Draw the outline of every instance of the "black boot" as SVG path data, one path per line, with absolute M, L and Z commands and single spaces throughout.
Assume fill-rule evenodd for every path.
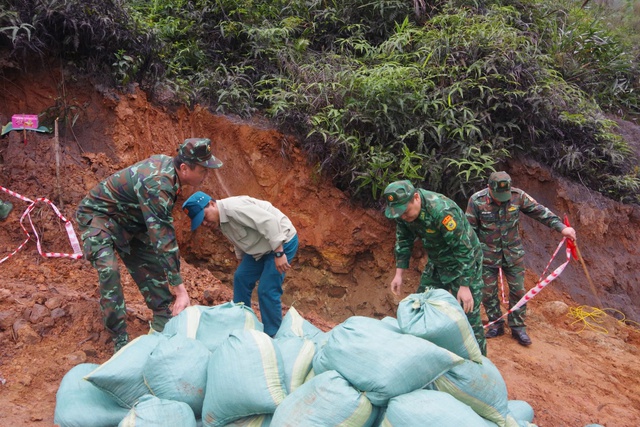
M 500 324 L 498 325 L 493 325 L 489 328 L 485 334 L 485 337 L 488 339 L 493 338 L 504 335 L 505 331 L 504 330 L 504 325 Z
M 511 329 L 512 333 L 512 337 L 518 341 L 518 343 L 524 346 L 528 346 L 532 344 L 532 342 L 530 338 L 527 334 L 524 327 L 512 327 Z

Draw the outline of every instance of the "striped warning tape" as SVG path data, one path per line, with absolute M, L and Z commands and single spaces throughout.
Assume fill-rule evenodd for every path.
M 484 326 L 486 328 L 496 323 L 521 307 L 534 297 L 546 286 L 560 275 L 570 261 L 571 257 L 571 250 L 568 244 L 566 250 L 566 262 L 565 262 L 557 268 L 543 280 L 541 280 L 531 289 L 512 307 L 502 316 Z M 551 263 L 558 253 L 560 249 L 567 239 L 565 236 L 559 244 L 540 277 L 543 277 Z
M 0 190 L 30 204 L 20 218 L 20 225 L 27 237 L 25 241 L 21 244 L 10 254 L 0 260 L 0 264 L 9 259 L 23 248 L 33 237 L 23 223 L 26 218 L 31 226 L 36 243 L 38 251 L 43 257 L 63 257 L 75 259 L 82 259 L 82 251 L 76 234 L 71 221 L 66 219 L 60 212 L 56 206 L 48 199 L 43 197 L 32 200 L 1 186 Z M 38 202 L 43 202 L 49 204 L 60 220 L 64 222 L 71 246 L 74 252 L 73 253 L 43 252 L 41 242 L 30 214 Z

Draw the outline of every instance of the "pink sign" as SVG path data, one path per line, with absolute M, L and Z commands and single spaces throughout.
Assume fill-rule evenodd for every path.
M 12 127 L 15 129 L 38 129 L 38 115 L 16 114 L 12 116 Z

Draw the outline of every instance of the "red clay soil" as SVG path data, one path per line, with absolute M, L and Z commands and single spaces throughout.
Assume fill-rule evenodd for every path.
M 29 198 L 47 197 L 71 220 L 77 204 L 93 185 L 116 170 L 157 153 L 172 154 L 184 138 L 202 136 L 212 139 L 215 154 L 225 163 L 199 188 L 219 198 L 243 194 L 268 200 L 289 215 L 299 231 L 301 251 L 285 283 L 285 311 L 292 304 L 306 318 L 326 331 L 354 314 L 375 317 L 394 316 L 399 299 L 387 290 L 393 273 L 394 229 L 381 212 L 352 205 L 347 196 L 317 174 L 315 167 L 307 164 L 295 141 L 261 123 L 247 123 L 211 114 L 204 108 L 170 110 L 152 105 L 140 91 L 127 95 L 101 92 L 87 82 L 67 81 L 62 93 L 57 70 L 30 75 L 5 75 L 0 84 L 0 120 L 4 125 L 14 113 L 40 113 L 62 99 L 82 112 L 72 131 L 65 125 L 60 132 L 60 168 L 56 168 L 54 135 L 28 133 L 26 145 L 20 132 L 12 132 L 0 141 L 0 185 Z M 488 356 L 502 372 L 511 398 L 528 401 L 535 410 L 534 423 L 542 427 L 581 427 L 594 422 L 609 427 L 636 427 L 640 425 L 640 330 L 636 324 L 626 325 L 605 314 L 594 327 L 569 315 L 572 310 L 583 304 L 616 308 L 632 319 L 640 312 L 638 294 L 638 248 L 640 215 L 637 208 L 617 204 L 557 178 L 533 162 L 513 162 L 506 166 L 517 183 L 556 212 L 571 214 L 595 289 L 591 287 L 580 264 L 573 260 L 562 275 L 529 303 L 528 329 L 534 345 L 524 348 L 508 335 L 488 341 Z M 63 375 L 78 362 L 104 363 L 111 355 L 112 346 L 101 325 L 96 273 L 85 260 L 41 257 L 33 240 L 0 267 L 0 426 L 52 426 L 56 392 Z M 230 246 L 218 232 L 203 230 L 191 235 L 186 216 L 177 208 L 174 213 L 183 260 L 182 271 L 193 304 L 214 305 L 231 300 L 231 278 L 236 262 Z M 533 287 L 559 241 L 560 235 L 524 219 L 523 237 L 528 254 L 527 287 Z M 48 205 L 39 203 L 30 215 L 47 252 L 71 252 L 63 225 Z M 16 209 L 0 227 L 0 260 L 14 250 L 26 239 L 19 218 L 29 204 L 0 192 L 0 199 L 14 203 Z M 130 332 L 133 337 L 147 333 L 150 314 L 129 275 L 123 272 Z M 424 257 L 417 249 L 405 288 L 407 294 L 416 289 Z M 178 203 L 196 189 L 187 188 Z M 34 235 L 26 218 L 23 224 Z M 562 262 L 555 259 L 553 269 Z

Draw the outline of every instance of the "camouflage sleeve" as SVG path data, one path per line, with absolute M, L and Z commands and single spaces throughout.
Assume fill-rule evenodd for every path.
M 566 227 L 560 218 L 546 207 L 539 203 L 532 197 L 523 191 L 521 194 L 521 211 L 530 217 L 555 230 L 561 232 Z
M 179 250 L 173 223 L 172 212 L 174 204 L 172 185 L 164 182 L 167 178 L 155 176 L 147 179 L 138 188 L 138 197 L 144 219 L 148 230 L 147 234 L 158 255 L 159 262 L 166 272 L 169 284 L 173 286 L 179 285 L 183 282 L 180 273 L 180 267 Z
M 473 279 L 476 277 L 476 271 L 478 264 L 475 257 L 481 256 L 481 249 L 475 233 L 470 229 L 465 216 L 461 209 L 447 209 L 443 211 L 439 226 L 441 235 L 448 249 L 448 255 L 440 263 L 442 267 L 445 271 L 440 272 L 442 278 L 446 277 L 447 283 L 455 283 L 459 286 L 474 287 Z
M 467 220 L 476 234 L 478 233 L 478 220 L 476 208 L 473 197 L 471 197 L 468 202 L 465 214 Z
M 416 237 L 415 233 L 409 228 L 405 222 L 400 220 L 401 221 L 396 221 L 396 242 L 394 250 L 396 261 L 396 268 L 400 268 L 405 269 L 409 267 L 413 247 Z

